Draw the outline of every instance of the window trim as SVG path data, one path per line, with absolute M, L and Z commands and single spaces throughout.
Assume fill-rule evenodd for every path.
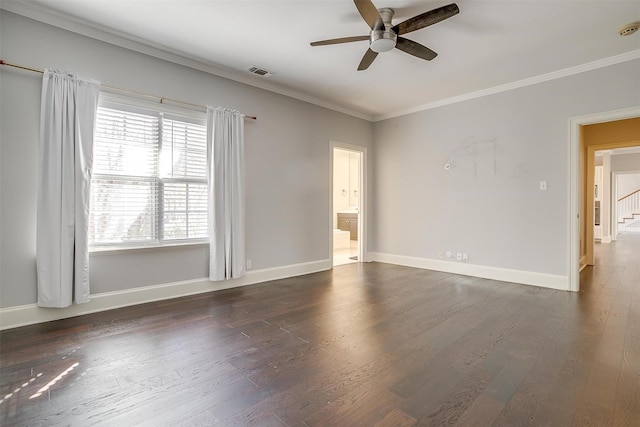
M 207 179 L 189 178 L 162 177 L 159 169 L 156 177 L 150 177 L 148 181 L 156 181 L 158 201 L 157 203 L 155 239 L 145 241 L 139 240 L 133 241 L 108 242 L 89 245 L 89 252 L 99 254 L 117 253 L 122 251 L 170 248 L 204 245 L 209 243 L 209 237 L 170 239 L 165 240 L 163 235 L 164 213 L 164 182 L 187 183 L 191 182 L 208 185 Z M 162 119 L 177 120 L 192 124 L 207 125 L 206 113 L 200 109 L 183 108 L 176 106 L 151 101 L 142 97 L 121 95 L 110 92 L 101 91 L 98 104 L 99 108 L 108 108 L 146 114 L 155 113 L 160 120 L 159 126 L 158 149 L 158 162 L 161 158 L 163 148 L 162 139 Z M 92 172 L 92 180 L 96 177 L 112 178 L 113 175 Z M 127 175 L 117 176 L 126 179 Z M 136 180 L 140 180 L 140 177 L 132 177 Z
M 169 243 L 161 245 L 141 245 L 119 246 L 115 245 L 109 246 L 100 246 L 94 247 L 89 250 L 91 256 L 96 255 L 116 255 L 125 252 L 151 252 L 160 251 L 168 249 L 185 249 L 200 246 L 209 246 L 209 239 L 201 241 L 192 241 L 176 243 Z

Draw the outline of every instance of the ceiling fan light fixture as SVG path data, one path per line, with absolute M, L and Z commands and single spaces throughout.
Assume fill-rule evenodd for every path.
M 375 52 L 379 53 L 386 52 L 392 50 L 396 46 L 397 36 L 393 31 L 389 30 L 385 30 L 381 31 L 372 31 L 370 39 L 370 49 Z

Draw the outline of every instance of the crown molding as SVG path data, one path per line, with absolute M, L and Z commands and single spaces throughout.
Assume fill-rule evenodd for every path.
M 499 93 L 532 85 L 573 75 L 621 63 L 638 59 L 640 59 L 640 49 L 618 55 L 590 62 L 585 64 L 556 71 L 502 85 L 436 101 L 407 109 L 400 110 L 393 113 L 374 116 L 373 121 L 375 122 L 440 107 Z
M 277 84 L 265 81 L 258 81 L 255 77 L 242 75 L 241 71 L 223 66 L 193 55 L 189 55 L 158 43 L 144 39 L 97 24 L 61 13 L 42 6 L 13 0 L 0 1 L 0 9 L 13 13 L 59 28 L 91 38 L 170 62 L 230 80 L 282 95 L 355 117 L 372 122 L 374 116 L 310 96 L 304 93 L 283 87 Z
M 223 66 L 193 55 L 189 55 L 163 45 L 106 27 L 70 16 L 39 5 L 35 5 L 18 0 L 5 0 L 0 3 L 0 8 L 16 14 L 101 41 L 194 69 L 237 82 L 282 95 L 371 122 L 376 122 L 487 96 L 569 76 L 629 61 L 640 59 L 640 49 L 583 64 L 501 85 L 448 98 L 385 114 L 376 115 L 370 114 L 310 96 L 304 93 L 287 88 L 272 82 L 260 81 L 251 76 L 242 75 L 241 71 Z

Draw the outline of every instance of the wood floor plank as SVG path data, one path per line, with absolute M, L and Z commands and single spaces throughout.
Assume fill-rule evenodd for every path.
M 423 426 L 431 426 L 454 425 L 457 423 L 462 414 L 466 412 L 473 403 L 489 384 L 492 377 L 492 373 L 479 369 L 475 369 L 453 386 L 449 393 L 445 395 L 436 403 L 418 420 L 418 425 Z
M 640 418 L 640 389 L 637 384 L 640 383 L 640 324 L 629 325 L 633 326 L 627 329 L 619 373 L 618 378 L 618 387 L 615 402 L 613 418 L 613 425 L 620 426 L 635 426 Z
M 410 427 L 416 425 L 416 420 L 401 411 L 397 409 L 393 409 L 381 420 L 374 425 L 374 427 L 383 427 L 387 426 L 402 427 Z
M 328 271 L 238 288 L 156 302 L 0 332 L 0 425 L 7 426 L 115 425 L 120 426 L 375 426 L 453 425 L 536 426 L 603 425 L 637 427 L 640 413 L 640 267 L 635 259 L 640 251 L 640 235 L 607 245 L 596 244 L 596 265 L 581 272 L 581 292 L 572 293 L 380 263 L 344 265 Z
M 619 367 L 615 367 L 599 362 L 595 362 L 592 366 L 590 373 L 579 400 L 577 410 L 579 412 L 594 406 L 598 406 L 608 408 L 609 412 L 606 417 L 600 417 L 601 420 L 605 420 L 609 423 L 611 422 L 610 417 L 612 417 L 618 386 L 619 376 L 618 378 Z
M 497 400 L 486 394 L 480 394 L 470 407 L 464 412 L 456 422 L 455 426 L 471 426 L 476 427 L 491 426 L 505 405 L 505 403 Z

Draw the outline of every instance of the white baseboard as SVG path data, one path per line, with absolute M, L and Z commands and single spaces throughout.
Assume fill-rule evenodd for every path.
M 586 261 L 586 255 L 584 255 L 580 257 L 579 261 L 580 271 L 581 271 L 587 266 Z
M 568 277 L 543 273 L 509 269 L 435 259 L 422 258 L 390 254 L 382 253 L 371 253 L 370 255 L 374 261 L 389 263 L 431 270 L 495 280 L 562 290 L 569 290 L 569 284 Z
M 603 237 L 600 239 L 601 243 L 611 243 L 612 240 L 610 236 L 605 236 L 607 237 Z
M 232 280 L 211 282 L 206 278 L 141 287 L 92 295 L 90 301 L 86 303 L 73 305 L 64 309 L 39 307 L 35 304 L 31 304 L 0 309 L 0 330 L 7 329 L 103 311 L 128 306 L 225 289 L 243 286 L 323 271 L 331 268 L 331 261 L 329 259 L 260 270 L 248 271 L 244 277 Z
M 307 274 L 332 269 L 331 260 L 324 260 L 259 270 L 248 271 L 244 277 L 225 281 L 211 282 L 206 278 L 141 287 L 92 295 L 89 302 L 60 309 L 39 307 L 35 304 L 31 304 L 0 309 L 0 330 L 7 329 L 119 308 L 139 304 L 243 286 Z M 563 290 L 568 290 L 568 277 L 533 272 L 492 267 L 441 260 L 405 256 L 380 253 L 369 253 L 367 259 L 369 260 L 483 278 Z

